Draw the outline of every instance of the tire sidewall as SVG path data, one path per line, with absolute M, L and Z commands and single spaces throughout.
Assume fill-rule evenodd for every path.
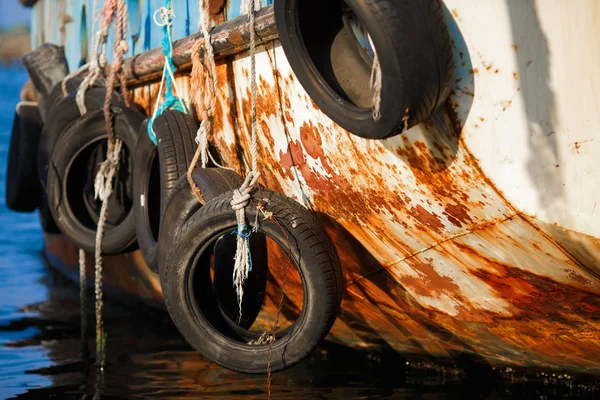
M 158 176 L 152 176 L 151 172 L 153 163 L 158 161 L 158 149 L 150 139 L 147 132 L 147 121 L 141 125 L 134 158 L 133 171 L 134 171 L 133 182 L 134 213 L 138 244 L 144 260 L 151 270 L 157 272 L 158 254 L 158 245 L 153 236 L 150 218 L 150 201 L 156 201 L 159 199 L 151 199 L 150 186 L 150 179 L 160 179 L 162 188 L 162 177 Z M 161 189 L 161 210 L 164 209 L 164 193 Z
M 186 224 L 169 256 L 168 264 L 165 269 L 163 290 L 167 306 L 175 323 L 188 341 L 195 349 L 218 364 L 246 373 L 264 373 L 267 369 L 269 345 L 253 347 L 251 351 L 247 345 L 236 343 L 220 334 L 203 316 L 191 307 L 187 290 L 193 263 L 199 250 L 215 236 L 221 233 L 230 232 L 238 226 L 234 210 L 228 208 L 223 211 L 216 211 L 205 214 L 201 224 Z M 297 246 L 291 248 L 291 258 L 297 260 L 296 266 L 303 283 L 304 297 L 303 309 L 290 336 L 277 341 L 272 346 L 271 369 L 275 371 L 288 367 L 303 359 L 320 339 L 324 329 L 329 330 L 330 326 L 323 327 L 329 313 L 324 298 L 327 288 L 325 280 L 316 267 L 311 249 L 300 241 L 296 241 Z M 281 229 L 281 225 L 274 222 L 265 221 L 260 224 L 260 231 L 284 247 L 287 239 Z M 256 209 L 248 205 L 245 216 L 251 221 L 256 217 Z M 225 198 L 229 200 L 232 196 L 230 192 L 213 200 L 216 204 Z M 293 233 L 294 227 L 284 222 L 283 229 Z
M 413 0 L 397 4 L 403 11 L 401 29 L 397 32 L 391 32 L 382 17 L 386 13 L 379 8 L 380 1 L 345 0 L 345 3 L 354 11 L 369 34 L 379 58 L 382 75 L 381 118 L 375 121 L 371 108 L 360 108 L 343 99 L 331 88 L 313 62 L 303 41 L 297 16 L 301 0 L 279 0 L 274 3 L 276 20 L 281 42 L 289 63 L 297 78 L 308 94 L 323 112 L 345 129 L 358 136 L 371 139 L 382 139 L 402 132 L 427 118 L 435 110 L 436 103 L 424 110 L 413 105 L 421 103 L 420 97 L 434 85 L 439 86 L 439 62 L 435 53 L 436 47 L 430 33 L 430 16 L 426 12 L 427 5 L 422 0 Z M 436 100 L 439 90 L 435 90 Z M 427 63 L 423 60 L 434 60 Z
M 89 113 L 79 119 L 61 135 L 56 144 L 49 167 L 48 180 L 48 195 L 51 212 L 60 230 L 78 247 L 87 251 L 94 251 L 95 247 L 96 229 L 91 229 L 79 221 L 68 204 L 65 197 L 68 190 L 66 176 L 72 163 L 83 150 L 94 143 L 108 138 L 102 109 Z M 118 226 L 107 226 L 102 243 L 102 252 L 107 255 L 118 254 L 131 247 L 135 242 L 136 236 L 133 206 Z M 114 118 L 116 136 L 123 141 L 128 151 L 131 164 L 137 138 L 136 121 L 126 117 L 121 110 L 115 109 Z

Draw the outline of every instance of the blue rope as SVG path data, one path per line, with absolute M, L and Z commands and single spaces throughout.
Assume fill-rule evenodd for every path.
M 249 228 L 245 225 L 241 226 L 237 226 L 239 227 L 231 232 L 231 233 L 238 236 L 239 237 L 245 239 L 247 242 L 248 255 L 249 263 L 249 271 L 252 271 L 252 261 L 250 245 L 250 237 L 252 233 L 252 231 L 248 229 Z
M 169 109 L 174 109 L 183 113 L 188 111 L 182 107 L 183 100 L 176 96 L 173 91 L 173 81 L 170 74 L 166 72 L 165 81 L 166 89 L 164 95 L 165 100 L 159 108 L 153 115 L 150 120 L 148 126 L 148 133 L 151 140 L 157 146 L 157 139 L 153 127 L 154 120 L 165 111 Z M 171 57 L 172 51 L 172 44 L 170 40 L 170 32 L 172 20 L 169 13 L 169 19 L 162 27 L 163 32 L 162 47 L 162 51 L 165 57 L 165 62 L 170 68 L 174 75 L 176 68 Z M 172 11 L 172 0 L 165 0 L 165 9 Z

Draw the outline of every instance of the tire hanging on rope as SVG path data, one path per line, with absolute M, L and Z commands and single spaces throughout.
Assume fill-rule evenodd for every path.
M 48 176 L 47 191 L 51 211 L 60 230 L 78 247 L 88 252 L 94 252 L 96 245 L 96 235 L 102 203 L 95 195 L 95 185 L 98 166 L 108 156 L 109 134 L 106 128 L 103 110 L 98 110 L 89 113 L 80 118 L 59 137 L 53 152 Z M 109 197 L 106 223 L 107 227 L 101 247 L 104 254 L 118 254 L 132 249 L 136 240 L 135 220 L 133 209 L 133 156 L 138 138 L 137 134 L 144 118 L 142 114 L 130 109 L 119 108 L 113 110 L 115 137 L 122 141 L 118 173 L 114 185 L 114 195 Z
M 253 256 L 253 272 L 249 276 L 243 301 L 242 318 L 238 319 L 238 309 L 237 296 L 233 286 L 232 277 L 234 262 L 232 257 L 237 247 L 235 235 L 225 235 L 215 247 L 215 261 L 213 289 L 223 313 L 226 317 L 230 325 L 246 329 L 252 326 L 262 307 L 265 293 L 268 264 L 266 241 L 265 235 L 255 234 L 250 238 L 250 245 Z M 161 282 L 164 282 L 164 267 L 167 263 L 169 251 L 174 245 L 181 228 L 193 214 L 203 206 L 190 189 L 187 177 L 182 176 L 177 182 L 165 207 L 161 222 L 157 253 Z M 193 178 L 203 197 L 209 201 L 240 186 L 243 181 L 239 175 L 231 170 L 219 168 L 199 168 L 194 171 Z
M 152 271 L 158 272 L 158 241 L 161 228 L 161 216 L 173 189 L 178 179 L 185 174 L 194 154 L 194 136 L 197 129 L 197 124 L 194 118 L 175 110 L 167 110 L 154 120 L 154 129 L 158 143 L 158 147 L 153 143 L 148 134 L 147 122 L 142 125 L 134 159 L 133 169 L 134 173 L 133 180 L 134 210 L 138 243 L 145 262 Z
M 208 202 L 193 215 L 182 228 L 161 275 L 161 282 L 168 311 L 180 331 L 189 343 L 200 353 L 223 367 L 240 372 L 254 374 L 280 370 L 290 367 L 304 359 L 328 333 L 339 312 L 343 290 L 342 274 L 336 252 L 322 225 L 301 205 L 284 196 L 266 189 L 253 192 L 245 213 L 251 222 L 250 229 L 273 240 L 289 258 L 292 267 L 298 270 L 303 294 L 298 317 L 289 328 L 281 332 L 275 332 L 276 341 L 265 340 L 261 337 L 248 343 L 248 337 L 232 327 L 223 314 L 221 305 L 210 286 L 211 257 L 218 240 L 231 235 L 238 225 L 237 215 L 230 205 L 233 192 L 228 192 Z
M 347 0 L 323 3 L 317 0 L 276 0 L 274 4 L 274 13 L 280 41 L 294 74 L 311 98 L 326 115 L 353 134 L 366 138 L 380 139 L 399 134 L 425 120 L 445 102 L 451 90 L 454 70 L 452 47 L 441 0 L 398 1 L 394 0 Z
M 114 119 L 114 110 L 110 109 L 115 80 L 119 79 L 125 106 L 130 108 L 130 102 L 126 79 L 122 71 L 124 54 L 128 52 L 127 39 L 127 28 L 128 14 L 126 0 L 115 0 L 105 3 L 98 38 L 98 43 L 101 49 L 99 56 L 94 52 L 93 62 L 98 63 L 90 67 L 90 73 L 84 80 L 77 94 L 76 100 L 82 115 L 87 112 L 84 99 L 87 88 L 94 83 L 102 71 L 107 60 L 103 57 L 106 50 L 106 42 L 110 26 L 114 20 L 115 24 L 114 47 L 114 61 L 107 74 L 106 85 L 107 90 L 103 110 L 107 140 L 106 158 L 99 166 L 94 183 L 95 197 L 101 201 L 101 208 L 98 221 L 95 244 L 95 271 L 96 345 L 97 383 L 102 383 L 104 379 L 105 352 L 106 336 L 104 331 L 102 311 L 103 305 L 102 276 L 103 269 L 102 250 L 109 200 L 113 194 L 113 181 L 119 171 L 121 152 L 124 143 L 115 130 Z M 83 256 L 83 250 L 80 248 L 80 260 Z M 79 267 L 85 269 L 85 261 Z

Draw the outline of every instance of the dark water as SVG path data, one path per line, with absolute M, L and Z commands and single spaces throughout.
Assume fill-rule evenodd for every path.
M 36 214 L 17 214 L 8 211 L 4 204 L 5 164 L 13 112 L 22 85 L 28 77 L 20 67 L 0 67 L 0 170 L 0 398 L 91 398 L 96 395 L 102 398 L 176 398 L 263 399 L 267 398 L 266 377 L 241 375 L 220 368 L 198 356 L 182 339 L 165 314 L 144 308 L 108 303 L 105 309 L 105 326 L 108 334 L 106 370 L 103 387 L 98 386 L 92 360 L 81 355 L 79 295 L 78 288 L 47 269 L 41 254 L 42 234 Z M 428 363 L 408 364 L 396 355 L 373 356 L 330 345 L 321 346 L 307 361 L 289 370 L 275 375 L 272 390 L 274 399 L 367 399 L 389 398 L 410 399 L 489 399 L 512 398 L 551 399 L 598 398 L 597 385 L 592 378 L 545 374 L 532 371 L 492 371 L 479 366 L 443 367 Z M 89 349 L 94 349 L 92 327 L 87 333 Z

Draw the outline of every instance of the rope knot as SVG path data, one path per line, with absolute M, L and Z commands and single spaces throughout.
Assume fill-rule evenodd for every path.
M 101 163 L 95 178 L 94 189 L 95 187 L 95 198 L 99 199 L 104 202 L 109 197 L 112 192 L 112 181 L 118 168 L 123 141 L 119 139 L 115 139 L 113 140 L 109 140 L 106 159 Z
M 251 197 L 250 194 L 251 188 L 247 188 L 243 189 L 241 188 L 234 191 L 233 197 L 231 203 L 230 203 L 232 207 L 236 212 L 243 209 L 247 206 L 249 201 Z
M 108 63 L 108 61 L 106 55 L 103 53 L 101 53 L 98 58 L 97 67 L 101 68 L 99 69 L 104 69 L 107 67 Z
M 122 40 L 120 41 L 119 42 L 119 51 L 120 49 L 123 53 L 127 53 L 129 49 L 129 47 L 126 40 Z
M 172 25 L 172 18 L 174 17 L 174 13 L 171 7 L 167 8 L 168 7 L 160 7 L 154 12 L 153 19 L 156 25 L 160 27 Z

